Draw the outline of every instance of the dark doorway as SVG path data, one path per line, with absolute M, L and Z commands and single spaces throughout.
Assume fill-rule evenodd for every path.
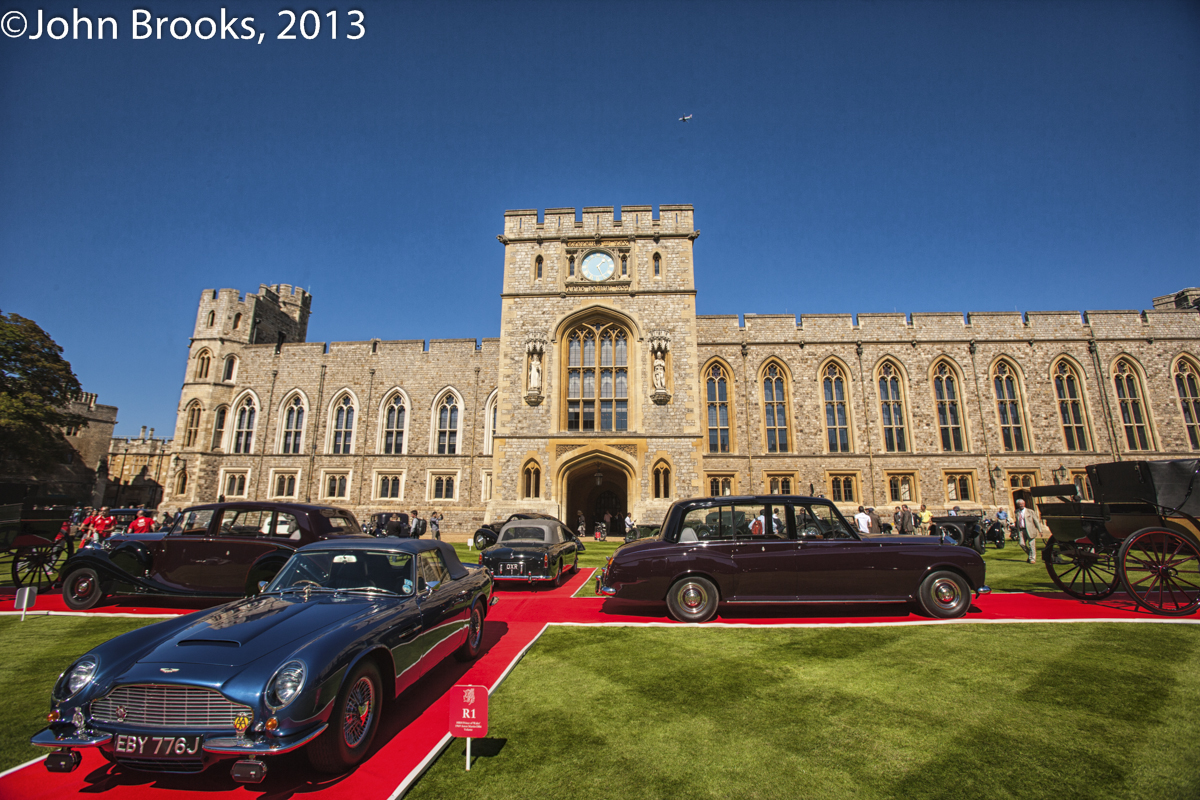
M 564 520 L 573 530 L 577 530 L 579 523 L 579 511 L 584 515 L 584 536 L 592 536 L 597 522 L 603 522 L 605 513 L 610 513 L 614 521 L 623 519 L 628 510 L 627 478 L 624 471 L 603 462 L 586 462 L 575 468 L 568 477 Z

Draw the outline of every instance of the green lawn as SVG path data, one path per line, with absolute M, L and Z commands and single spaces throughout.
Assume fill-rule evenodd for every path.
M 106 618 L 101 616 L 77 617 L 55 617 L 32 615 L 21 622 L 17 616 L 0 617 L 0 697 L 4 698 L 3 724 L 0 728 L 0 771 L 45 754 L 46 750 L 28 745 L 29 737 L 45 726 L 45 717 L 50 708 L 50 692 L 59 675 L 87 650 L 122 633 L 158 621 L 154 619 Z
M 464 741 L 456 740 L 411 791 L 408 798 L 539 798 L 573 796 L 601 798 L 1047 798 L 1197 798 L 1200 792 L 1200 627 L 1092 623 L 849 629 L 550 629 L 491 699 L 489 740 L 476 744 L 472 772 L 464 772 Z

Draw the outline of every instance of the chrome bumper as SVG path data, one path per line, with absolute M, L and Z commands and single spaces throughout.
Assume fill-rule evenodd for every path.
M 224 755 L 249 755 L 253 756 L 283 754 L 299 748 L 307 744 L 326 730 L 327 724 L 322 724 L 312 731 L 287 737 L 271 738 L 259 735 L 252 739 L 248 737 L 240 740 L 235 737 L 223 737 L 206 740 L 202 746 L 202 750 L 208 753 Z
M 114 734 L 102 731 L 78 731 L 72 727 L 56 733 L 53 729 L 48 727 L 31 737 L 30 743 L 35 746 L 53 748 L 83 748 L 100 746 L 112 740 Z
M 611 597 L 616 595 L 617 591 L 615 588 L 609 587 L 598 583 L 596 591 L 600 594 Z
M 976 597 L 980 596 L 990 594 L 992 590 L 987 585 L 980 585 L 976 590 Z

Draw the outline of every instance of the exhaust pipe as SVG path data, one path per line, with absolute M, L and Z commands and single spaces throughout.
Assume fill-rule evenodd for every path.
M 249 759 L 243 759 L 234 763 L 231 771 L 231 775 L 234 780 L 240 783 L 249 783 L 256 784 L 260 783 L 264 780 L 267 770 L 266 764 L 260 761 Z

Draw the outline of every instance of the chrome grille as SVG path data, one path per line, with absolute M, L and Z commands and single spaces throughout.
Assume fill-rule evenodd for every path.
M 249 707 L 232 702 L 215 690 L 195 686 L 143 684 L 119 687 L 92 704 L 92 719 L 99 722 L 121 723 L 133 726 L 179 730 L 184 729 L 234 729 L 234 717 L 240 713 L 252 714 Z

